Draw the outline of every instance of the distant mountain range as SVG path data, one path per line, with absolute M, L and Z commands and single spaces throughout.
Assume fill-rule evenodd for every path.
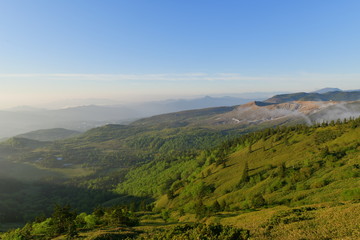
M 332 88 L 318 90 L 326 93 L 298 93 L 277 95 L 264 101 L 254 101 L 244 104 L 236 106 L 217 108 L 210 108 L 170 113 L 142 119 L 135 121 L 132 125 L 160 126 L 179 125 L 188 126 L 213 127 L 225 129 L 239 128 L 244 129 L 255 127 L 261 127 L 262 125 L 273 126 L 293 122 L 306 123 L 311 124 L 317 122 L 329 121 L 346 118 L 360 116 L 360 91 L 338 91 L 332 92 Z
M 213 107 L 239 105 L 256 99 L 245 99 L 234 97 L 212 97 L 206 96 L 206 97 L 194 99 L 186 99 L 170 100 L 124 105 L 108 105 L 104 106 L 92 105 L 82 106 L 53 110 L 42 109 L 25 106 L 0 111 L 0 125 L 5 127 L 0 129 L 0 138 L 10 137 L 16 135 L 40 129 L 59 128 L 64 128 L 77 131 L 85 131 L 92 128 L 108 124 L 125 124 L 137 119 L 170 112 L 184 111 L 183 110 Z
M 229 107 L 218 107 L 184 111 L 159 115 L 138 120 L 126 125 L 112 124 L 92 129 L 80 135 L 52 144 L 48 143 L 49 149 L 44 149 L 43 142 L 39 142 L 39 149 L 32 150 L 33 141 L 29 147 L 26 141 L 20 141 L 21 138 L 11 139 L 0 146 L 0 152 L 8 152 L 9 146 L 15 146 L 20 149 L 32 152 L 23 160 L 30 161 L 39 158 L 45 159 L 50 153 L 54 158 L 47 159 L 44 166 L 57 166 L 58 162 L 54 160 L 56 156 L 66 156 L 66 164 L 80 164 L 92 162 L 92 164 L 104 164 L 98 159 L 111 159 L 115 156 L 122 156 L 116 164 L 134 164 L 138 161 L 153 159 L 160 153 L 167 154 L 175 152 L 179 154 L 183 151 L 194 151 L 199 148 L 204 149 L 215 146 L 225 139 L 266 128 L 286 125 L 322 123 L 345 118 L 355 118 L 360 116 L 360 100 L 347 102 L 327 101 L 296 101 L 280 103 L 274 103 L 255 101 L 241 105 Z M 34 139 L 38 132 L 22 135 L 22 137 Z M 53 131 L 43 132 L 39 135 L 44 135 L 50 140 L 49 136 Z
M 348 106 L 358 105 L 355 103 L 339 103 L 342 102 L 355 101 L 360 100 L 360 91 L 343 91 L 337 88 L 325 88 L 315 92 L 307 93 L 303 92 L 297 93 L 276 95 L 264 101 L 264 99 L 246 99 L 235 97 L 206 97 L 194 99 L 186 99 L 170 100 L 126 105 L 114 105 L 102 106 L 92 105 L 53 110 L 39 109 L 28 107 L 23 107 L 0 112 L 0 122 L 1 126 L 5 126 L 0 131 L 0 138 L 10 137 L 24 133 L 41 129 L 63 128 L 82 132 L 92 128 L 102 126 L 108 124 L 127 124 L 138 119 L 154 116 L 156 117 L 142 120 L 139 122 L 152 122 L 154 118 L 154 124 L 166 123 L 164 125 L 173 124 L 178 125 L 181 117 L 187 124 L 191 121 L 184 116 L 200 115 L 207 119 L 200 120 L 195 117 L 196 120 L 190 124 L 218 125 L 218 126 L 237 123 L 239 127 L 246 122 L 251 123 L 253 126 L 255 122 L 267 120 L 288 121 L 286 118 L 295 119 L 296 116 L 306 119 L 321 110 L 323 116 L 322 120 L 333 119 L 332 113 L 336 112 L 342 116 L 357 116 L 357 109 L 348 109 Z M 220 111 L 222 115 L 212 119 L 204 116 L 209 112 Z M 310 107 L 310 104 L 313 111 L 304 113 L 302 109 Z M 204 108 L 216 108 L 221 106 L 228 107 L 210 110 Z M 250 104 L 241 106 L 240 105 L 251 102 Z M 167 114 L 165 113 L 177 112 L 173 114 Z M 229 112 L 225 114 L 224 109 Z M 309 101 L 313 103 L 304 103 Z M 193 111 L 188 110 L 200 109 Z M 178 112 L 186 110 L 186 112 Z M 156 116 L 160 114 L 166 115 Z M 311 121 L 315 121 L 314 117 Z M 240 116 L 245 116 L 244 119 Z
M 254 101 L 249 103 L 238 106 L 185 111 L 181 112 L 165 114 L 139 120 L 131 124 L 131 126 L 146 126 L 151 129 L 156 126 L 161 127 L 179 126 L 196 127 L 227 130 L 234 129 L 240 129 L 245 132 L 272 126 L 295 123 L 303 123 L 312 124 L 317 122 L 330 121 L 340 119 L 360 116 L 360 101 L 339 102 L 333 101 L 321 102 L 323 101 L 296 101 L 280 103 L 274 103 Z

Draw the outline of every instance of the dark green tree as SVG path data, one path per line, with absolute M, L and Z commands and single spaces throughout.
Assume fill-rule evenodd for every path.
M 262 194 L 258 193 L 260 194 L 256 194 L 250 197 L 250 204 L 252 208 L 256 208 L 264 206 L 266 203 L 266 202 Z
M 249 171 L 248 162 L 246 161 L 244 165 L 243 171 L 241 177 L 239 184 L 243 184 L 249 181 Z
M 284 162 L 282 162 L 277 168 L 277 172 L 278 176 L 282 178 L 286 176 L 285 175 L 286 167 Z
M 222 208 L 218 201 L 216 199 L 213 204 L 211 206 L 211 211 L 217 213 L 215 212 L 219 212 L 223 209 Z
M 208 214 L 208 210 L 206 206 L 204 205 L 202 200 L 200 198 L 195 205 L 195 210 L 196 218 L 199 219 L 203 218 Z
M 71 231 L 71 234 L 74 234 L 74 229 L 70 226 L 75 225 L 74 221 L 77 215 L 75 211 L 71 209 L 70 205 L 61 206 L 59 205 L 55 205 L 54 210 L 54 211 L 51 217 L 53 222 L 53 232 L 55 235 L 59 235 Z

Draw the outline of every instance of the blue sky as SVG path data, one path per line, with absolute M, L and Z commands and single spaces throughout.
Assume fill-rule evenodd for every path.
M 124 100 L 163 98 L 225 93 L 268 91 L 309 91 L 329 86 L 351 89 L 359 88 L 360 66 L 360 1 L 306 0 L 297 1 L 279 0 L 216 0 L 151 0 L 103 0 L 63 0 L 59 1 L 39 0 L 1 0 L 0 5 L 0 80 L 2 91 L 0 100 L 4 106 L 36 103 L 64 98 L 110 98 Z

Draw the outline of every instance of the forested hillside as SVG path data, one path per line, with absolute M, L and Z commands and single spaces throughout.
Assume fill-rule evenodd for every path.
M 194 236 L 184 239 L 195 239 L 199 235 L 213 236 L 209 239 L 303 239 L 356 239 L 360 237 L 359 226 L 360 206 L 360 118 L 341 121 L 336 121 L 309 126 L 303 125 L 275 127 L 237 137 L 226 141 L 214 148 L 182 155 L 163 158 L 129 169 L 121 182 L 112 188 L 114 191 L 110 201 L 103 202 L 103 206 L 122 205 L 125 210 L 119 210 L 103 208 L 79 215 L 69 208 L 64 209 L 69 213 L 65 225 L 58 226 L 57 221 L 59 208 L 46 220 L 37 220 L 26 227 L 4 235 L 3 240 L 18 236 L 28 239 L 44 239 L 64 234 L 71 238 L 100 239 L 121 239 L 127 237 L 135 239 L 178 239 L 185 236 Z M 200 222 L 207 225 L 183 225 L 184 222 Z M 177 223 L 178 227 L 168 227 L 166 223 Z M 351 223 L 345 219 L 354 219 Z
M 352 120 L 348 123 L 331 123 L 311 127 L 303 125 L 267 129 L 263 131 L 253 133 L 223 143 L 220 147 L 210 151 L 205 151 L 195 157 L 179 158 L 171 161 L 167 160 L 149 163 L 129 172 L 126 176 L 127 180 L 116 187 L 118 192 L 139 196 L 163 197 L 158 202 L 159 207 L 181 207 L 188 211 L 194 210 L 194 202 L 188 200 L 200 198 L 207 204 L 217 201 L 225 205 L 227 209 L 240 209 L 252 206 L 251 196 L 263 198 L 264 202 L 271 205 L 287 204 L 296 205 L 318 203 L 326 200 L 337 201 L 350 196 L 345 196 L 353 185 L 355 197 L 360 197 L 355 193 L 360 190 L 356 188 L 360 176 L 359 157 L 360 132 L 358 125 L 359 120 Z M 341 189 L 347 189 L 343 193 Z

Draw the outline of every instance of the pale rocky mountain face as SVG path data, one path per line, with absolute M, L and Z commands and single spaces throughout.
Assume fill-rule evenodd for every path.
M 236 125 L 243 124 L 243 125 L 260 123 L 272 121 L 279 121 L 298 120 L 303 121 L 309 124 L 323 120 L 337 120 L 341 115 L 334 113 L 341 111 L 350 113 L 346 117 L 357 117 L 360 112 L 354 111 L 350 111 L 348 107 L 350 104 L 359 106 L 360 102 L 346 102 L 348 103 L 331 101 L 324 102 L 316 101 L 295 101 L 276 104 L 255 101 L 237 107 L 232 111 L 218 115 L 212 119 L 212 124 L 232 124 Z M 329 116 L 325 119 L 319 118 L 323 115 Z M 319 119 L 315 118 L 317 113 Z

